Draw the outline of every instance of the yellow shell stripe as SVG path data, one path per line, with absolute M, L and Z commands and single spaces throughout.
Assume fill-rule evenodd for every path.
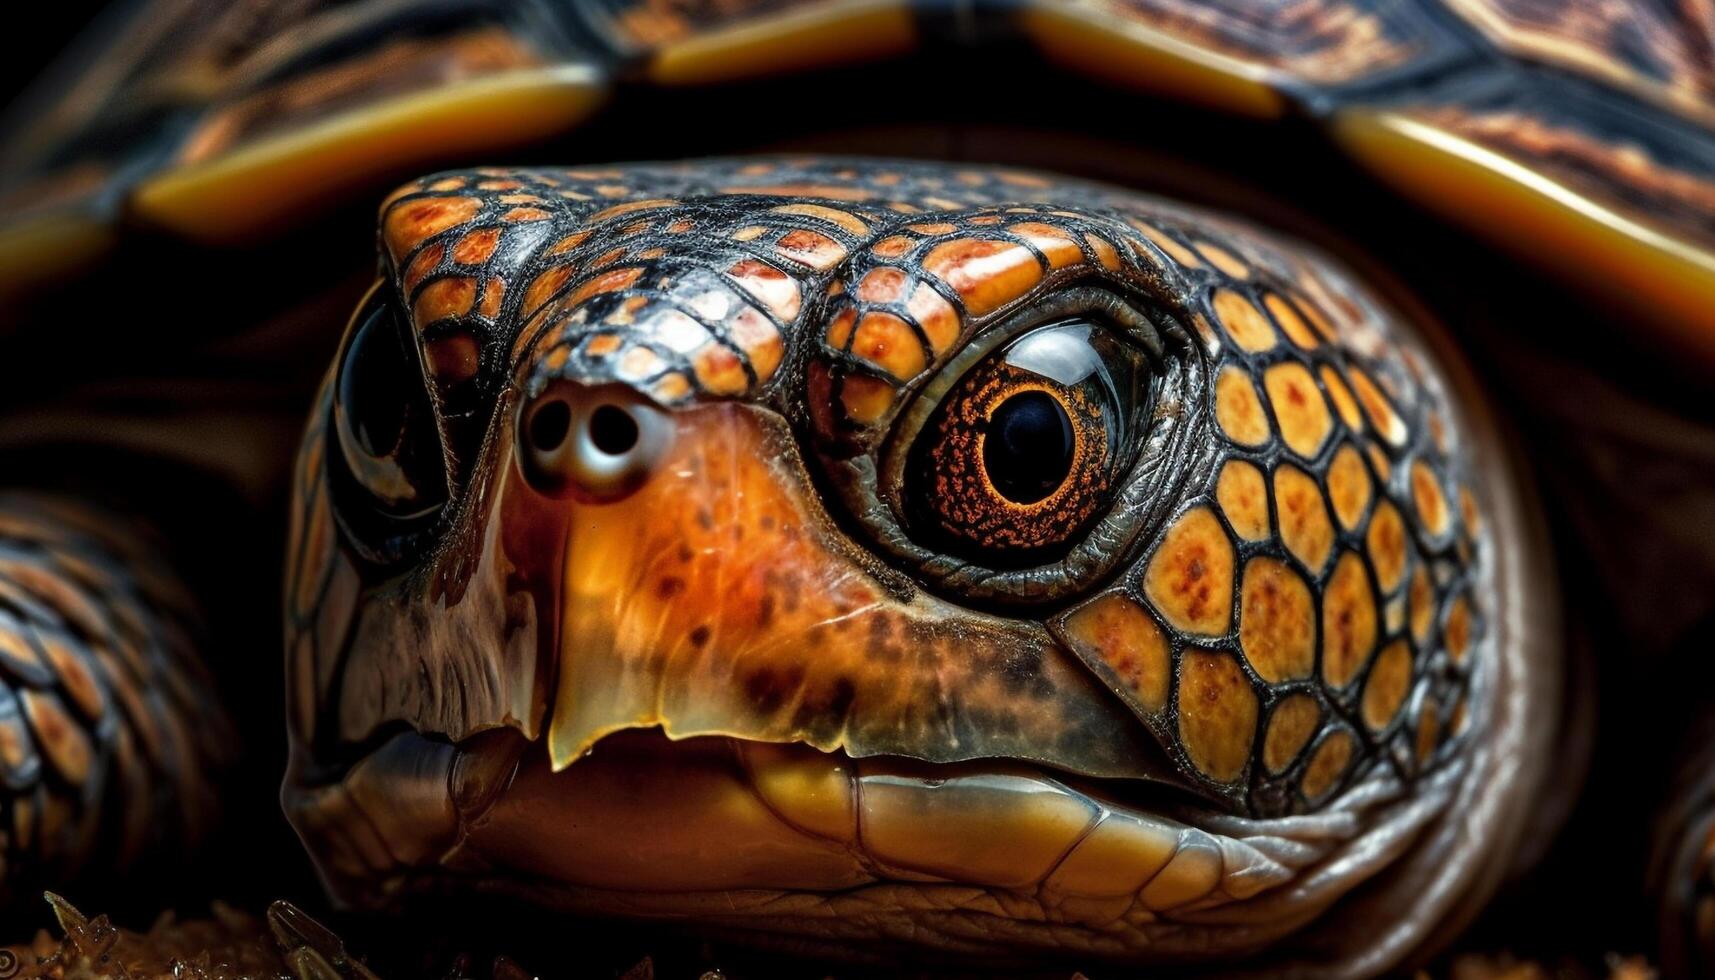
M 773 16 L 744 21 L 666 44 L 649 57 L 646 73 L 651 80 L 664 85 L 711 84 L 815 68 L 859 63 L 908 52 L 917 43 L 915 20 L 907 0 L 838 0 L 800 5 Z
M 570 130 L 598 108 L 606 96 L 609 70 L 594 62 L 518 68 L 451 84 L 428 86 L 356 107 L 252 143 L 243 143 L 209 160 L 170 169 L 140 185 L 131 200 L 136 219 L 197 240 L 219 242 L 253 238 L 291 222 L 297 209 L 344 196 L 410 170 L 530 144 Z M 827 65 L 869 60 L 909 50 L 915 39 L 913 20 L 903 0 L 838 0 L 737 19 L 731 24 L 666 42 L 646 55 L 645 75 L 663 85 L 706 84 Z
M 1574 186 L 1543 172 L 1549 161 L 1482 145 L 1418 113 L 1396 112 L 1356 103 L 1322 117 L 1336 141 L 1376 175 L 1450 219 L 1643 320 L 1679 346 L 1715 362 L 1715 309 L 1705 300 L 1715 286 L 1715 249 L 1708 241 L 1627 204 L 1621 196 L 1637 175 L 1620 171 L 1584 186 Z M 1054 60 L 1090 74 L 1241 115 L 1274 119 L 1302 102 L 1294 93 L 1361 81 L 1425 54 L 1408 32 L 1389 32 L 1380 6 L 1352 0 L 1305 0 L 1260 14 L 1253 6 L 1230 3 L 1193 4 L 1152 0 L 1036 0 L 1019 15 L 1023 30 Z M 1705 217 L 1708 210 L 1680 200 L 1658 206 Z M 1649 168 L 1668 179 L 1678 176 L 1645 154 Z
M 659 86 L 708 84 L 900 55 L 919 44 L 918 12 L 909 0 L 823 0 L 810 4 L 747 3 L 662 9 L 616 0 L 604 12 L 607 50 L 536 50 L 525 26 L 477 27 L 406 56 L 382 43 L 353 59 L 250 91 L 214 92 L 176 154 L 119 199 L 135 222 L 208 243 L 252 241 L 412 169 L 535 142 L 567 131 L 598 108 L 614 75 L 632 72 Z M 1673 210 L 1707 220 L 1710 205 L 1672 197 L 1641 207 L 1626 202 L 1640 181 L 1664 175 L 1665 165 L 1651 157 L 1642 176 L 1618 163 L 1595 166 L 1592 180 L 1569 182 L 1554 177 L 1552 161 L 1518 148 L 1480 144 L 1419 113 L 1395 113 L 1361 100 L 1330 112 L 1311 101 L 1458 53 L 1470 43 L 1438 29 L 1412 5 L 1381 5 L 1355 0 L 1292 0 L 1263 10 L 1233 0 L 1196 4 L 1167 0 L 1034 0 L 1011 12 L 978 8 L 976 14 L 1004 19 L 1055 62 L 1126 85 L 1261 120 L 1307 110 L 1328 124 L 1332 137 L 1380 177 L 1474 231 L 1605 297 L 1690 350 L 1715 359 L 1715 312 L 1699 300 L 1714 282 L 1715 248 L 1689 224 L 1662 220 Z M 0 236 L 0 298 L 91 265 L 112 243 L 110 207 L 92 198 L 44 213 Z M 339 94 L 325 106 L 316 93 L 325 88 Z M 1544 237 L 1567 243 L 1565 248 L 1539 248 Z M 1694 173 L 1684 178 L 1706 189 L 1711 181 Z M 385 71 L 392 58 L 411 70 Z
M 111 224 L 88 215 L 74 212 L 36 215 L 8 225 L 0 225 L 0 307 L 9 307 L 34 287 L 66 281 L 91 268 L 116 244 L 118 232 Z
M 659 22 L 662 14 L 620 6 L 609 51 L 542 51 L 528 24 L 473 25 L 422 44 L 378 38 L 370 50 L 261 86 L 245 85 L 240 70 L 165 63 L 126 84 L 133 92 L 168 92 L 210 104 L 192 115 L 187 133 L 168 159 L 142 167 L 145 176 L 133 186 L 40 207 L 19 196 L 26 209 L 0 228 L 0 301 L 94 266 L 116 243 L 118 219 L 210 245 L 256 242 L 414 171 L 532 145 L 569 131 L 601 107 L 615 74 L 634 58 L 643 76 L 661 85 L 705 84 L 897 55 L 916 43 L 915 21 L 905 0 L 826 0 L 816 3 L 721 11 L 700 21 Z M 295 36 L 341 38 L 337 11 L 307 14 Z M 278 37 L 251 53 L 272 63 L 281 61 Z M 102 165 L 104 181 L 129 180 L 122 165 Z M 130 106 L 128 93 L 113 101 Z
M 1019 13 L 1021 26 L 1049 58 L 1057 63 L 1119 83 L 1246 116 L 1275 119 L 1285 113 L 1286 101 L 1270 83 L 1271 72 L 1221 51 L 1205 48 L 1147 23 L 1118 16 L 1096 5 L 1038 3 Z
M 568 129 L 597 109 L 605 94 L 603 81 L 590 66 L 572 65 L 514 71 L 460 85 L 415 92 L 337 115 L 238 148 L 205 162 L 168 170 L 144 182 L 135 190 L 130 209 L 137 220 L 198 241 L 217 243 L 250 240 L 293 222 L 301 210 L 330 199 L 338 200 L 403 171 L 465 154 L 506 150 Z
M 1715 312 L 1708 300 L 1715 292 L 1715 252 L 1698 242 L 1665 231 L 1616 202 L 1603 201 L 1556 180 L 1500 152 L 1406 112 L 1354 108 L 1335 114 L 1332 133 L 1352 155 L 1386 180 L 1455 221 L 1560 274 L 1579 277 L 1585 288 L 1598 289 L 1610 300 L 1661 329 L 1682 346 L 1715 361 Z

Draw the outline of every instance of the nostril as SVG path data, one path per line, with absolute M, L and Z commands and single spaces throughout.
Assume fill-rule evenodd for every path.
M 571 410 L 565 401 L 555 400 L 542 405 L 530 418 L 528 432 L 531 445 L 540 452 L 552 452 L 562 445 L 570 431 L 571 423 Z
M 592 444 L 599 451 L 610 456 L 622 456 L 636 446 L 639 438 L 638 425 L 629 412 L 612 405 L 601 405 L 592 413 L 589 424 L 589 436 Z
M 521 474 L 536 491 L 557 498 L 576 498 L 588 501 L 613 501 L 626 496 L 643 484 L 663 460 L 673 441 L 674 424 L 667 413 L 646 401 L 628 387 L 617 383 L 586 385 L 563 378 L 550 383 L 520 410 L 513 439 Z

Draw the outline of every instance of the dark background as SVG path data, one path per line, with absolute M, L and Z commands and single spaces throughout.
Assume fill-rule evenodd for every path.
M 0 32 L 0 106 L 10 108 L 23 87 L 33 80 L 58 57 L 94 14 L 105 8 L 107 4 L 86 0 L 55 0 L 31 5 L 28 11 L 28 26 L 18 22 L 10 29 Z

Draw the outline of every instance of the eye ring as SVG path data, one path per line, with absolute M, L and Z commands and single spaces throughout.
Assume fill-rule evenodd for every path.
M 1185 410 L 1206 387 L 1207 363 L 1191 332 L 1162 306 L 1136 304 L 1107 286 L 1085 285 L 1061 289 L 990 325 L 909 393 L 886 434 L 857 456 L 833 446 L 816 455 L 826 474 L 828 491 L 845 505 L 846 514 L 885 553 L 911 566 L 917 577 L 931 588 L 979 605 L 1051 604 L 1075 598 L 1128 558 L 1136 540 L 1164 517 L 1177 489 L 1195 474 L 1212 472 L 1214 453 L 1207 414 Z M 1044 325 L 1076 316 L 1102 320 L 1115 334 L 1147 355 L 1153 387 L 1137 418 L 1141 430 L 1103 508 L 1062 545 L 1008 563 L 967 550 L 955 552 L 913 526 L 906 489 L 911 447 L 946 395 L 969 371 L 1009 343 Z

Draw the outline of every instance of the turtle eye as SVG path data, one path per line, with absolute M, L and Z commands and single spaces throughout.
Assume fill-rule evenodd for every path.
M 445 472 L 437 427 L 418 362 L 400 316 L 385 289 L 377 288 L 367 297 L 353 321 L 340 361 L 334 392 L 332 419 L 344 473 L 363 498 L 363 506 L 347 506 L 344 518 L 363 540 L 378 540 L 410 527 L 437 513 L 447 498 Z
M 1021 567 L 1040 564 L 1063 555 L 1105 510 L 1133 458 L 1151 385 L 1148 357 L 1098 318 L 1077 316 L 1034 327 L 966 369 L 947 389 L 911 442 L 904 476 L 908 523 L 914 534 L 940 550 L 994 567 Z

